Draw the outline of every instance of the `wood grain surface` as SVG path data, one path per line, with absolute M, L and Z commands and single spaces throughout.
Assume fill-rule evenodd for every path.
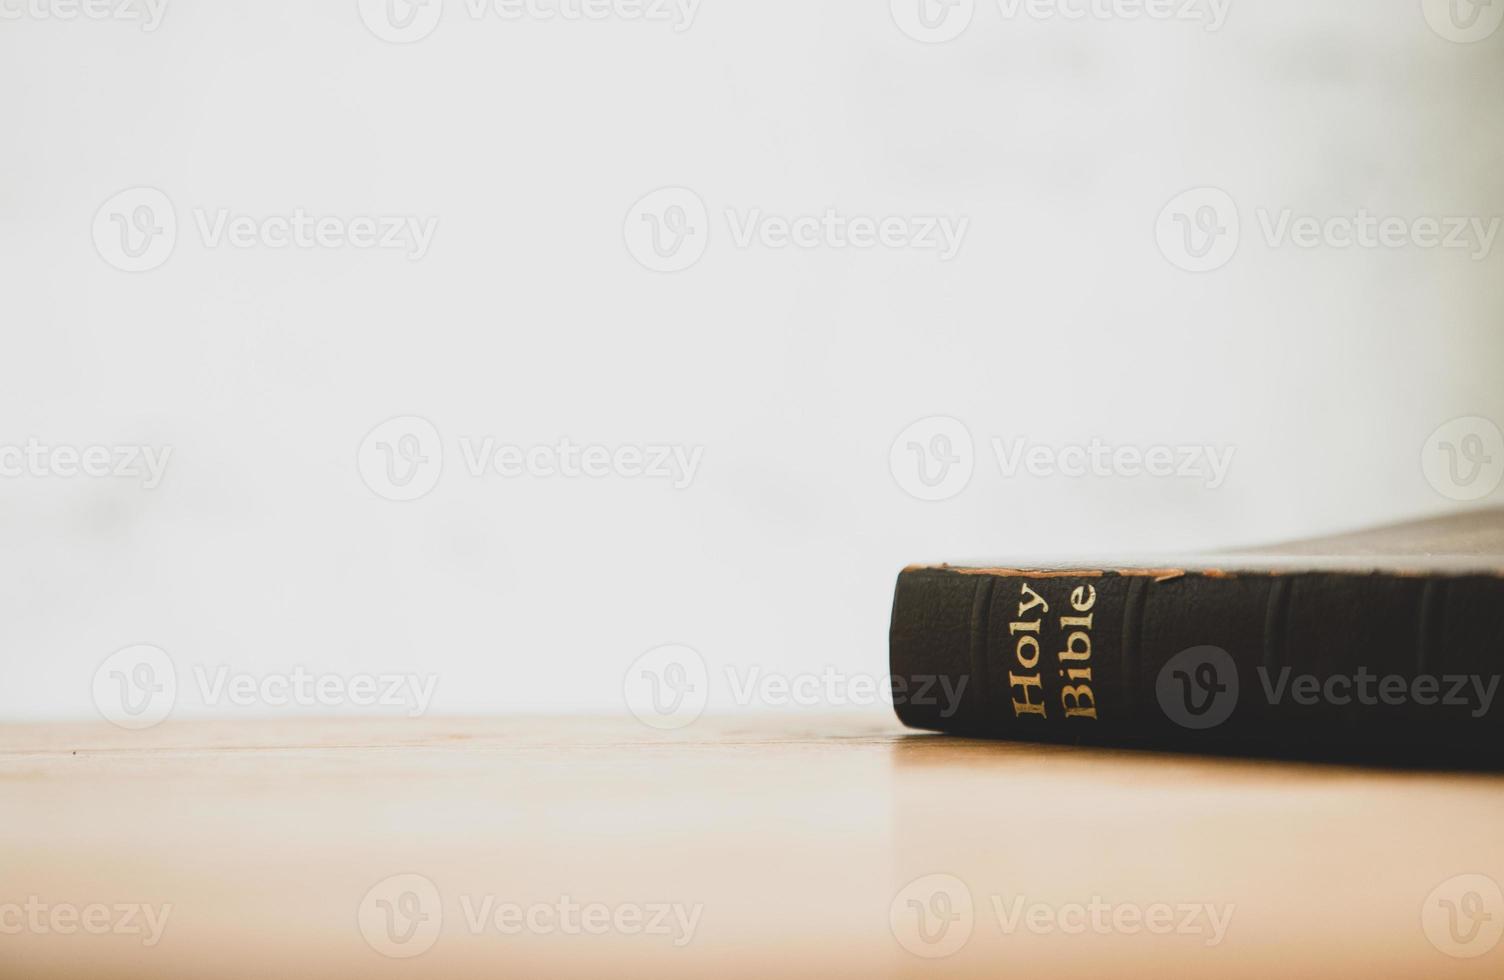
M 521 718 L 503 720 L 172 722 L 142 733 L 95 724 L 0 726 L 0 973 L 7 977 L 990 976 L 1504 976 L 1504 901 L 1489 884 L 1504 880 L 1504 779 L 1494 774 L 1406 771 L 980 742 L 904 732 L 883 714 L 853 715 L 702 719 L 679 732 L 655 732 L 629 719 Z M 150 908 L 161 926 L 153 938 L 143 927 Z

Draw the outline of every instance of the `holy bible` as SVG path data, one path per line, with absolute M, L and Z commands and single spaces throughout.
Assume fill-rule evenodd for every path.
M 914 566 L 903 570 L 897 583 L 889 636 L 894 702 L 900 720 L 909 727 L 982 737 L 1280 755 L 1363 756 L 1441 764 L 1504 757 L 1504 510 L 1488 510 L 1282 546 L 1183 561 Z

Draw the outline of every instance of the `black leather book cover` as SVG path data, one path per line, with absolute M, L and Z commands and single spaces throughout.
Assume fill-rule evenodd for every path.
M 1262 550 L 1183 561 L 914 566 L 899 575 L 889 639 L 894 701 L 900 720 L 911 727 L 985 737 L 1288 755 L 1363 756 L 1443 765 L 1504 756 L 1504 511 L 1492 510 Z

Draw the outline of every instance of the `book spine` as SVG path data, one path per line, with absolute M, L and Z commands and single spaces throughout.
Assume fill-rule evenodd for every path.
M 1159 572 L 1099 570 L 1031 572 L 912 568 L 899 575 L 889 641 L 895 704 L 900 720 L 910 727 L 986 737 L 1107 744 L 1150 744 L 1230 751 L 1378 752 L 1449 750 L 1464 758 L 1504 749 L 1504 692 L 1499 681 L 1504 651 L 1504 579 L 1487 575 L 1445 578 L 1380 574 Z

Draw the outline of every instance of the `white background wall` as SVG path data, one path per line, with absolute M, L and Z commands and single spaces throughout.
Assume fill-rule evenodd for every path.
M 378 39 L 354 1 L 168 2 L 161 23 L 57 18 L 68 0 L 2 0 L 0 125 L 0 445 L 172 447 L 162 484 L 28 472 L 0 479 L 0 716 L 93 716 L 92 675 L 115 649 L 153 643 L 177 664 L 181 714 L 256 712 L 225 703 L 205 706 L 190 671 L 437 674 L 433 711 L 620 710 L 626 666 L 658 644 L 690 644 L 710 665 L 712 706 L 733 707 L 723 671 L 883 673 L 892 579 L 906 562 L 1053 553 L 1174 551 L 1261 541 L 1458 508 L 1504 468 L 1502 445 L 1467 489 L 1438 493 L 1421 465 L 1432 432 L 1458 416 L 1504 421 L 1504 241 L 1480 259 L 1458 248 L 1301 248 L 1267 240 L 1258 215 L 1504 216 L 1504 133 L 1496 97 L 1504 80 L 1504 10 L 1486 8 L 1474 44 L 1442 37 L 1417 0 L 1232 0 L 1224 27 L 1132 16 L 1048 21 L 979 0 L 963 33 L 946 43 L 920 44 L 876 0 L 703 0 L 688 27 L 616 16 L 597 22 L 470 16 L 464 0 L 446 0 L 437 29 L 410 44 Z M 647 478 L 470 477 L 458 440 L 473 436 L 503 443 L 703 446 L 702 464 L 686 490 Z M 829 207 L 846 216 L 946 216 L 970 221 L 960 250 L 737 247 L 725 214 L 820 215 Z M 437 217 L 422 260 L 384 249 L 208 246 L 194 214 L 283 215 Z M 1227 479 L 1002 475 L 988 447 L 993 437 L 1047 447 L 1212 445 L 1236 451 Z M 422 416 L 441 434 L 444 470 L 431 494 L 404 504 L 373 493 L 356 462 L 372 427 L 394 416 Z M 704 257 L 680 273 L 649 272 L 625 244 L 634 202 L 664 185 L 690 188 L 706 206 Z M 963 423 L 976 445 L 972 480 L 946 501 L 917 501 L 889 465 L 893 441 L 914 422 L 938 414 Z M 1171 198 L 1198 186 L 1224 190 L 1241 224 L 1236 254 L 1218 270 L 1188 273 L 1156 246 L 1156 221 Z M 167 196 L 179 225 L 171 256 L 151 271 L 121 272 L 91 234 L 97 212 L 120 191 L 146 186 Z M 1440 441 L 1498 434 L 1471 422 Z

